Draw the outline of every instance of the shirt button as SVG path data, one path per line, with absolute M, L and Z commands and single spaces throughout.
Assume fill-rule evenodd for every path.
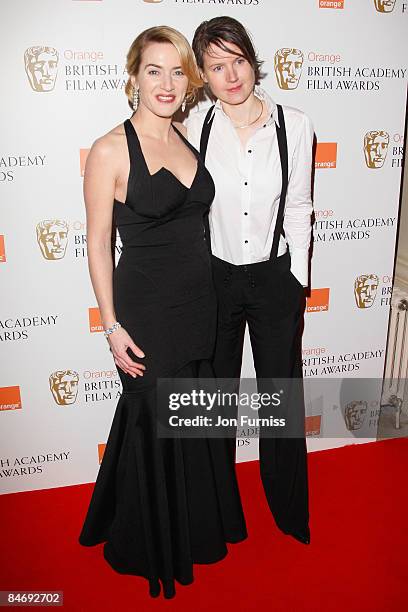
M 252 153 L 252 150 L 248 150 L 248 153 Z
M 244 212 L 244 215 L 248 215 L 248 212 Z
M 248 240 L 245 240 L 245 243 L 248 243 Z
M 249 184 L 248 183 L 246 180 L 244 183 L 245 186 Z

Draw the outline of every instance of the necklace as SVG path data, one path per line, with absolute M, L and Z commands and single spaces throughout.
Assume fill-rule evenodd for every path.
M 242 129 L 247 128 L 256 123 L 260 118 L 262 116 L 263 112 L 264 109 L 262 100 L 260 100 L 261 104 L 261 109 L 260 113 L 256 118 L 256 119 L 249 123 L 245 125 L 234 125 L 234 128 L 238 129 Z

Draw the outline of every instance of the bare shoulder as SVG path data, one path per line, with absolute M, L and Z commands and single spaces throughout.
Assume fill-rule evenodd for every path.
M 185 138 L 187 138 L 187 129 L 185 125 L 179 122 L 173 122 L 173 125 L 182 133 Z
M 113 157 L 117 157 L 117 156 L 124 144 L 126 138 L 123 124 L 119 124 L 106 133 L 95 140 L 91 148 L 90 154 L 92 153 L 93 157 L 97 157 L 100 161 L 109 160 Z
M 126 155 L 126 135 L 123 123 L 114 127 L 110 131 L 96 139 L 93 143 L 88 155 L 85 168 L 85 174 L 94 173 L 106 172 L 110 175 L 117 175 L 119 169 Z

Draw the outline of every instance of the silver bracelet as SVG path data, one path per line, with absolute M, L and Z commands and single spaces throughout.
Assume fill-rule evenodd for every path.
M 116 330 L 121 327 L 121 324 L 119 322 L 115 322 L 111 327 L 103 331 L 106 338 Z

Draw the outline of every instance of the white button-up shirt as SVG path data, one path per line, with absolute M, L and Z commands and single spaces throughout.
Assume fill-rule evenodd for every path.
M 282 184 L 281 165 L 275 124 L 278 120 L 277 106 L 269 95 L 260 87 L 255 87 L 255 94 L 264 101 L 268 109 L 269 119 L 251 135 L 244 148 L 230 119 L 224 112 L 218 99 L 213 111 L 214 117 L 209 139 L 205 163 L 213 178 L 215 184 L 216 194 L 210 210 L 209 220 L 212 252 L 216 257 L 236 265 L 249 264 L 268 260 L 270 256 Z M 311 235 L 311 215 L 312 211 L 311 188 L 312 145 L 314 132 L 312 123 L 306 114 L 295 108 L 283 105 L 288 147 L 288 187 L 283 226 L 286 237 L 280 236 L 278 256 L 284 254 L 288 247 L 291 255 L 291 271 L 302 285 L 308 286 L 308 253 Z M 188 140 L 199 150 L 202 127 L 208 108 L 190 114 L 185 122 Z

